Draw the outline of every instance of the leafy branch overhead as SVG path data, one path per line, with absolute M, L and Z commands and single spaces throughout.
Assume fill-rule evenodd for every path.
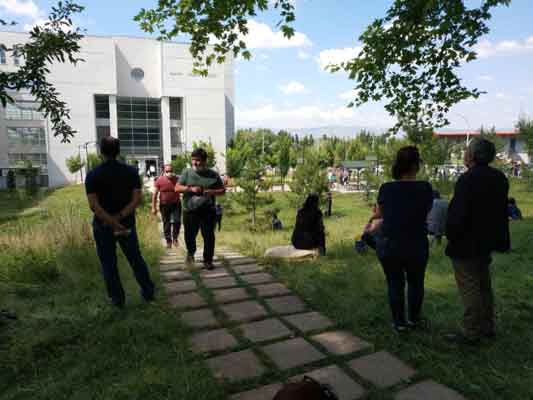
M 464 85 L 457 73 L 461 65 L 476 59 L 474 47 L 482 36 L 490 31 L 487 24 L 491 17 L 491 9 L 496 6 L 509 5 L 511 0 L 484 0 L 478 8 L 468 8 L 463 0 L 395 0 L 384 18 L 377 19 L 358 37 L 363 47 L 357 57 L 339 65 L 328 67 L 333 73 L 343 69 L 356 84 L 356 98 L 349 104 L 358 106 L 370 101 L 384 101 L 387 112 L 398 120 L 395 130 L 405 126 L 440 127 L 447 124 L 446 114 L 452 106 L 467 98 L 477 98 L 482 92 L 476 88 L 469 88 Z M 157 7 L 149 10 L 143 9 L 136 17 L 143 30 L 151 33 L 158 31 L 162 40 L 170 40 L 181 34 L 190 35 L 192 55 L 195 59 L 195 71 L 205 74 L 213 62 L 224 62 L 227 54 L 240 55 L 249 60 L 250 53 L 246 46 L 247 21 L 259 13 L 267 10 L 272 0 L 159 0 Z M 291 23 L 295 20 L 294 7 L 291 0 L 278 0 L 273 3 L 275 8 L 280 11 L 280 29 L 289 39 L 294 33 Z M 212 50 L 208 46 L 211 40 Z
M 79 42 L 83 36 L 79 28 L 75 28 L 71 18 L 75 14 L 81 12 L 84 8 L 70 1 L 60 2 L 52 9 L 48 20 L 44 25 L 33 27 L 26 42 L 3 49 L 24 62 L 14 71 L 0 71 L 0 101 L 4 107 L 9 102 L 14 102 L 11 93 L 15 91 L 28 91 L 40 105 L 39 109 L 50 119 L 55 136 L 61 136 L 63 142 L 68 142 L 75 132 L 68 123 L 70 116 L 70 111 L 66 103 L 60 99 L 60 95 L 56 88 L 47 80 L 50 72 L 50 64 L 56 62 L 76 64 L 82 60 L 76 55 L 80 49 Z M 1 20 L 0 25 L 13 25 L 14 23 Z

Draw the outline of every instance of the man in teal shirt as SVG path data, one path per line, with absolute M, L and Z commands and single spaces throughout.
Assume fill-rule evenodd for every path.
M 215 196 L 225 195 L 225 188 L 220 176 L 217 172 L 207 168 L 207 154 L 205 150 L 201 148 L 197 148 L 191 154 L 191 162 L 192 168 L 188 168 L 183 171 L 176 186 L 176 192 L 183 193 L 183 220 L 186 248 L 187 246 L 187 263 L 193 263 L 196 250 L 196 238 L 200 230 L 204 241 L 203 261 L 205 268 L 210 270 L 214 268 L 213 264 L 213 260 L 215 245 L 215 229 L 216 223 Z

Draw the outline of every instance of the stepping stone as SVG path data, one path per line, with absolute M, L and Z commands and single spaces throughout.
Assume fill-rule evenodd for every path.
M 237 340 L 229 333 L 227 329 L 219 329 L 210 331 L 196 334 L 192 336 L 191 341 L 193 348 L 194 352 L 205 352 L 218 351 L 226 349 L 237 346 L 238 344 Z
M 268 315 L 267 311 L 256 301 L 247 301 L 224 306 L 221 307 L 221 309 L 228 317 L 232 321 L 240 322 L 245 321 L 253 320 Z
M 356 359 L 348 363 L 349 367 L 355 371 L 359 375 L 379 388 L 384 388 L 395 385 L 414 376 L 416 372 L 410 367 L 400 360 L 387 352 L 383 351 Z
M 321 314 L 317 312 L 307 312 L 309 313 L 296 314 L 282 317 L 287 321 L 303 332 L 307 332 L 325 329 L 329 327 L 333 326 L 333 322 Z
M 265 320 L 248 324 L 238 327 L 243 331 L 243 336 L 253 342 L 257 342 L 266 341 L 288 336 L 295 334 L 291 330 L 286 327 L 280 320 L 272 318 Z
M 208 279 L 203 282 L 204 286 L 205 286 L 212 289 L 217 288 L 224 288 L 229 287 L 238 286 L 238 284 L 234 277 L 222 277 L 220 278 L 216 278 Z
M 198 308 L 202 307 L 207 306 L 207 302 L 197 293 L 188 293 L 186 294 L 182 294 L 173 296 L 169 298 L 169 301 L 172 306 L 179 309 L 194 308 Z
M 165 291 L 170 295 L 177 293 L 181 293 L 190 292 L 196 290 L 197 288 L 196 282 L 193 280 L 186 280 L 184 281 L 180 281 L 168 283 L 164 284 Z
M 270 385 L 264 386 L 257 389 L 252 390 L 234 395 L 230 397 L 230 400 L 272 400 L 278 391 L 282 388 L 281 384 L 276 383 Z
M 226 259 L 232 261 L 230 260 L 238 259 L 247 258 L 247 257 L 239 253 L 235 252 L 228 252 L 226 253 L 222 253 L 221 255 Z
M 269 356 L 279 369 L 284 370 L 305 365 L 325 358 L 325 356 L 302 338 L 297 338 L 266 346 L 261 348 L 262 351 Z
M 167 281 L 168 282 L 172 281 L 187 280 L 192 279 L 192 276 L 190 272 L 184 271 L 168 271 L 170 272 L 165 272 L 161 273 L 161 274 L 163 281 Z
M 217 303 L 226 303 L 236 301 L 249 299 L 251 296 L 245 289 L 241 288 L 233 288 L 231 289 L 227 289 L 217 290 L 213 291 L 214 297 Z
M 160 264 L 160 270 L 164 272 L 169 271 L 179 270 L 183 270 L 186 269 L 187 266 L 182 262 L 173 262 L 175 263 L 164 264 Z
M 202 270 L 199 274 L 202 279 L 221 278 L 230 276 L 229 272 L 225 269 L 221 267 L 222 268 L 217 268 L 213 270 Z
M 351 378 L 335 364 L 331 366 L 315 370 L 289 379 L 292 382 L 298 382 L 302 380 L 305 375 L 310 377 L 322 384 L 326 384 L 330 385 L 333 391 L 337 396 L 339 400 L 354 400 L 362 398 L 366 393 L 365 389 Z M 433 399 L 431 396 L 426 399 Z
M 236 352 L 206 360 L 207 365 L 212 371 L 216 378 L 223 379 L 227 379 L 231 381 L 238 381 L 257 377 L 262 375 L 265 371 L 257 356 L 250 350 L 243 350 L 245 351 Z
M 465 400 L 467 399 L 455 391 L 445 386 L 431 380 L 427 380 L 408 387 L 395 395 L 394 400 L 423 400 L 427 399 L 436 400 Z
M 250 264 L 234 266 L 232 266 L 233 271 L 237 274 L 247 274 L 261 272 L 263 269 L 255 263 L 250 263 Z
M 290 294 L 291 293 L 289 289 L 283 285 L 279 283 L 274 283 L 270 284 L 265 284 L 252 287 L 257 291 L 257 295 L 263 297 L 269 297 L 281 295 Z
M 164 265 L 173 264 L 179 263 L 181 260 L 180 258 L 176 257 L 162 257 L 160 260 L 160 264 Z
M 210 309 L 202 309 L 198 310 L 185 312 L 181 314 L 181 320 L 187 325 L 194 328 L 205 328 L 219 325 L 213 313 Z
M 241 277 L 242 280 L 251 285 L 253 285 L 270 282 L 274 281 L 274 277 L 271 275 L 267 273 L 254 273 L 256 274 L 251 274 Z
M 279 314 L 289 314 L 304 311 L 306 307 L 299 297 L 295 296 L 284 296 L 282 297 L 271 298 L 265 300 L 270 307 L 273 311 Z
M 236 258 L 230 259 L 228 260 L 230 265 L 234 266 L 241 265 L 245 265 L 253 263 L 256 263 L 257 261 L 256 259 L 247 257 L 242 257 L 240 258 Z
M 354 336 L 348 332 L 344 331 L 334 331 L 332 332 L 326 332 L 312 337 L 311 339 L 319 343 L 328 350 L 329 353 L 336 355 L 345 355 L 360 351 L 372 347 L 370 343 L 366 342 L 359 338 Z

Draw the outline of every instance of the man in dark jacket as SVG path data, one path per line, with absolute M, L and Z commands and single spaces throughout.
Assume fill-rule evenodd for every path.
M 448 242 L 446 253 L 452 260 L 458 287 L 465 307 L 464 320 L 464 333 L 445 335 L 448 341 L 461 344 L 479 344 L 481 337 L 494 338 L 494 323 L 493 294 L 491 284 L 490 267 L 492 253 L 509 251 L 510 239 L 507 212 L 507 202 L 509 187 L 508 181 L 503 173 L 489 166 L 494 159 L 496 153 L 494 144 L 487 140 L 481 139 L 471 143 L 465 154 L 465 164 L 468 169 L 459 179 L 456 185 L 454 196 L 450 203 L 446 231 Z

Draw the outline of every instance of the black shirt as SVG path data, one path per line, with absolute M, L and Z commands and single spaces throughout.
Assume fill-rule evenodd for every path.
M 420 246 L 426 246 L 427 242 L 427 216 L 432 207 L 433 199 L 433 192 L 431 184 L 425 181 L 396 181 L 383 184 L 380 188 L 378 196 L 378 203 L 383 215 L 383 221 L 381 232 L 382 236 L 388 240 L 399 244 L 396 248 L 402 251 L 416 253 Z
M 126 206 L 130 203 L 135 189 L 141 189 L 141 182 L 140 177 L 136 169 L 119 161 L 114 160 L 110 160 L 103 163 L 88 173 L 85 182 L 86 194 L 96 194 L 100 205 L 108 214 L 117 214 Z
M 294 247 L 298 249 L 311 249 L 319 247 L 325 248 L 325 232 L 322 213 L 320 209 L 303 209 L 303 208 L 298 211 L 295 225 L 291 241 Z

